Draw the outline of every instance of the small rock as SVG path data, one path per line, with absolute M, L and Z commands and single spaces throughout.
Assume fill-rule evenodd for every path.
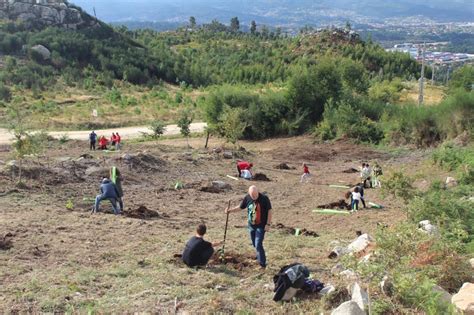
M 336 289 L 333 285 L 329 284 L 325 286 L 322 290 L 318 292 L 321 295 L 327 295 L 335 291 Z
M 345 277 L 350 280 L 357 280 L 357 274 L 353 271 L 349 269 L 343 271 L 338 275 Z
M 214 153 L 218 154 L 222 152 L 223 151 L 222 148 L 218 147 L 219 148 L 214 148 L 213 151 Z
M 352 301 L 348 301 L 343 303 L 337 308 L 331 312 L 331 315 L 365 315 L 365 311 L 364 311 L 360 308 L 356 302 Z
M 474 269 L 474 258 L 471 258 L 469 261 L 472 268 Z
M 228 289 L 224 286 L 220 285 L 216 285 L 214 289 L 218 291 L 224 291 Z
M 225 151 L 223 154 L 223 157 L 226 159 L 232 159 L 233 157 L 233 153 L 229 151 Z
M 453 187 L 457 186 L 458 184 L 455 178 L 451 177 L 447 177 L 446 182 L 446 187 L 450 188 Z
M 350 253 L 357 253 L 362 251 L 367 248 L 372 241 L 373 243 L 373 239 L 367 234 L 362 234 L 355 240 L 350 244 L 349 244 L 347 248 Z
M 362 289 L 358 283 L 356 282 L 347 290 L 351 293 L 351 297 L 352 301 L 356 302 L 361 309 L 365 311 L 365 306 L 368 305 L 368 295 L 366 291 Z
M 387 275 L 385 276 L 384 276 L 380 284 L 380 287 L 383 294 L 389 297 L 393 295 L 393 285 L 391 281 Z
M 334 275 L 340 274 L 340 273 L 344 271 L 344 267 L 341 263 L 337 263 L 331 270 L 331 274 Z
M 10 167 L 14 167 L 17 166 L 17 162 L 16 160 L 13 160 L 9 161 L 5 164 Z
M 474 283 L 464 283 L 458 293 L 452 296 L 451 302 L 465 315 L 474 315 Z
M 222 181 L 212 181 L 212 186 L 218 189 L 223 190 L 232 189 L 231 185 Z

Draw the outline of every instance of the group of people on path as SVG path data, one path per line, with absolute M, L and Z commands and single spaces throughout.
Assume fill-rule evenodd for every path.
M 107 145 L 111 145 L 115 150 L 120 150 L 121 144 L 121 137 L 118 132 L 112 134 L 110 139 L 108 139 L 104 136 L 100 136 L 100 137 L 94 132 L 96 131 L 92 131 L 89 135 L 90 150 L 96 150 L 96 145 L 98 141 L 98 150 L 108 150 Z

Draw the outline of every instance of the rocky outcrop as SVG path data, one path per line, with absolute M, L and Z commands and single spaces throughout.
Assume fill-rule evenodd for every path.
M 65 1 L 61 0 L 0 0 L 0 18 L 20 21 L 37 26 L 58 26 L 71 29 L 75 29 L 97 25 L 97 20 L 82 12 L 77 8 L 72 6 Z

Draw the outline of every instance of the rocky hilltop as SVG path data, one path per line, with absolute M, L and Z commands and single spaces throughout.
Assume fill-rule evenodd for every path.
M 36 26 L 58 26 L 70 29 L 76 29 L 93 26 L 97 24 L 97 20 L 82 12 L 79 8 L 74 6 L 63 0 L 0 0 L 0 19 L 7 19 L 21 21 Z

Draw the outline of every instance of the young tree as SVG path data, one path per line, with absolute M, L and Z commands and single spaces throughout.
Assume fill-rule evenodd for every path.
M 247 125 L 244 118 L 245 112 L 244 108 L 226 108 L 225 112 L 221 117 L 220 122 L 218 128 L 220 132 L 226 139 L 226 140 L 236 146 L 237 141 L 242 138 L 244 132 Z
M 193 29 L 195 28 L 197 23 L 196 22 L 196 18 L 193 16 L 192 15 L 189 19 L 189 26 Z
M 239 31 L 240 27 L 240 23 L 238 17 L 233 17 L 230 22 L 230 28 L 232 32 L 235 32 Z
M 22 181 L 22 163 L 26 156 L 40 152 L 43 145 L 42 141 L 42 134 L 32 134 L 27 131 L 28 126 L 27 119 L 29 112 L 21 103 L 20 99 L 16 97 L 7 107 L 7 111 L 9 118 L 9 124 L 8 128 L 13 135 L 15 139 L 12 146 L 14 150 L 13 154 L 18 163 L 18 185 L 21 185 Z
M 253 21 L 255 20 L 251 21 L 250 31 L 252 35 L 255 35 L 257 30 L 257 25 L 255 21 Z
M 152 122 L 149 128 L 153 133 L 153 137 L 156 138 L 158 138 L 163 135 L 166 128 L 166 124 L 162 121 L 160 120 L 156 120 Z
M 190 130 L 190 126 L 193 120 L 193 116 L 189 109 L 185 109 L 181 111 L 179 115 L 179 119 L 177 124 L 180 129 L 180 133 L 185 137 L 186 137 L 188 148 L 189 146 L 189 136 L 191 132 Z

